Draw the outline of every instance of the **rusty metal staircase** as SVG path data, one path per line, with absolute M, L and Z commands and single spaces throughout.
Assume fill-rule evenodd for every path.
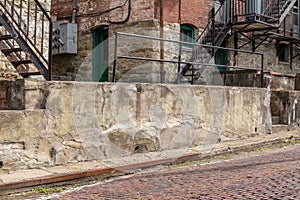
M 204 46 L 197 46 L 193 48 L 193 52 L 189 62 L 204 63 L 202 64 L 186 64 L 181 72 L 181 76 L 186 79 L 191 83 L 194 84 L 201 76 L 206 67 L 205 63 L 209 63 L 214 57 L 217 51 L 213 46 L 221 46 L 226 37 L 236 34 L 235 32 L 241 33 L 245 32 L 248 33 L 252 32 L 252 38 L 249 37 L 249 42 L 239 47 L 235 45 L 236 50 L 250 43 L 254 43 L 253 51 L 271 35 L 276 33 L 285 22 L 285 20 L 290 13 L 294 5 L 298 0 L 230 0 L 228 1 L 223 1 L 223 3 L 215 12 L 212 8 L 212 16 L 204 30 L 196 41 L 198 43 Z M 256 39 L 259 40 L 257 45 L 252 41 Z M 244 38 L 248 36 L 243 33 Z M 263 40 L 259 38 L 263 36 Z M 255 33 L 260 36 L 257 37 Z
M 51 80 L 51 63 L 52 35 L 52 22 L 50 17 L 38 0 L 21 0 L 17 1 L 13 0 L 0 0 L 0 49 L 3 55 L 5 55 L 9 61 L 22 77 L 26 78 L 33 75 L 42 75 L 47 80 Z

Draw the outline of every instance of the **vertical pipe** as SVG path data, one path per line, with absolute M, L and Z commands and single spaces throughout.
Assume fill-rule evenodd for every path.
M 48 81 L 51 81 L 52 77 L 52 33 L 53 25 L 51 20 L 49 23 L 49 40 L 48 55 Z
M 164 38 L 164 8 L 163 0 L 161 0 L 160 3 L 160 38 Z M 165 83 L 165 77 L 164 66 L 164 62 L 160 62 L 160 73 L 161 83 Z M 164 60 L 164 41 L 161 40 L 160 43 L 160 59 L 163 60 Z
M 225 69 L 223 83 L 225 87 L 227 83 L 227 67 L 225 65 Z
M 233 21 L 233 18 L 232 20 L 233 15 L 232 6 L 231 8 L 232 4 L 231 6 L 231 0 L 229 0 L 227 1 L 229 5 L 226 5 L 229 7 L 226 9 L 229 13 L 228 14 L 228 18 L 230 25 Z
M 41 53 L 43 56 L 44 41 L 43 43 L 44 39 L 44 22 L 45 24 L 44 16 L 44 12 L 41 17 L 42 19 L 41 18 L 42 23 L 41 21 L 42 28 L 41 37 Z M 52 48 L 50 45 L 49 48 Z M 50 30 L 49 35 L 51 32 Z
M 178 13 L 179 18 L 178 20 L 179 22 L 179 26 L 181 23 L 181 12 L 182 4 L 181 0 L 179 0 L 179 15 Z
M 264 69 L 264 56 L 262 53 L 261 58 L 262 56 L 261 61 L 261 85 L 262 89 L 264 86 L 263 81 L 264 83 L 264 73 L 263 75 Z
M 297 16 L 298 20 L 297 18 L 298 21 L 298 27 L 297 28 L 298 36 L 296 37 L 300 38 L 299 33 L 300 35 L 300 0 L 298 0 L 298 7 L 297 11 L 298 9 Z
M 252 52 L 255 52 L 256 49 L 255 44 L 254 33 L 253 31 L 251 36 L 252 44 Z
M 290 48 L 289 52 L 290 50 L 290 60 L 289 58 L 290 62 L 290 69 L 292 70 L 293 69 L 292 64 L 293 66 L 293 44 L 291 41 L 289 45 L 291 46 L 289 46 Z
M 26 31 L 27 37 L 29 34 L 29 29 L 30 23 L 29 25 L 30 19 L 29 17 L 30 13 L 30 0 L 28 0 L 27 16 Z
M 21 25 L 23 24 L 21 24 L 22 20 L 22 14 L 23 4 L 22 6 L 23 1 L 21 0 L 20 3 L 20 12 L 19 19 L 18 24 L 19 22 L 18 26 L 19 24 L 20 29 L 22 29 Z
M 75 23 L 76 19 L 77 7 L 77 0 L 73 0 L 73 6 L 72 19 L 72 23 Z
M 181 58 L 182 48 L 182 44 L 180 41 L 179 45 L 179 49 L 178 62 L 177 80 L 177 84 L 180 84 L 181 78 L 180 72 L 181 70 Z M 181 24 L 181 0 L 179 0 L 179 17 L 178 22 L 180 26 Z M 181 32 L 179 29 L 179 40 L 181 40 Z
M 34 44 L 36 45 L 37 34 L 36 36 L 37 32 L 37 19 L 38 21 L 37 16 L 38 18 L 37 14 L 37 10 L 38 8 L 36 3 L 35 6 L 35 13 L 34 28 Z
M 212 8 L 212 44 L 214 47 L 215 43 L 215 8 Z
M 180 84 L 181 78 L 181 73 L 180 75 L 181 67 L 181 59 L 182 47 L 182 43 L 180 43 L 179 46 L 179 51 L 178 62 L 177 77 L 177 84 Z
M 194 76 L 195 69 L 194 68 L 194 64 L 190 65 L 192 66 L 192 74 L 191 79 L 192 77 L 191 84 L 193 85 L 194 84 L 194 80 L 195 74 Z
M 227 70 L 228 56 L 228 50 L 226 50 L 225 59 L 225 65 L 224 80 L 224 86 L 226 86 L 227 82 Z
M 284 18 L 284 38 L 286 35 L 286 18 Z
M 116 71 L 117 65 L 117 60 L 118 56 L 117 55 L 118 39 L 118 32 L 115 33 L 115 37 L 114 52 L 114 60 L 113 69 L 113 73 L 112 82 L 115 82 Z

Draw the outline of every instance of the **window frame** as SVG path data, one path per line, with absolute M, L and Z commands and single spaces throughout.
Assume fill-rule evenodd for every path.
M 184 24 L 180 25 L 180 41 L 185 42 L 189 42 L 193 43 L 195 40 L 195 31 L 193 27 L 187 24 Z M 188 48 L 192 48 L 193 46 L 188 44 L 184 44 L 183 42 L 182 47 Z
M 285 62 L 285 63 L 289 62 L 289 45 L 287 44 L 278 44 L 277 47 L 277 53 L 278 61 L 281 62 Z

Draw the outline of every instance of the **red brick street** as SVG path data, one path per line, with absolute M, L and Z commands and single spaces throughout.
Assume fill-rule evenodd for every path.
M 209 164 L 197 164 L 180 167 L 172 167 L 167 169 L 137 174 L 131 177 L 123 178 L 82 188 L 54 197 L 53 199 L 73 200 L 92 199 L 175 199 L 210 199 L 214 200 L 221 199 L 264 199 L 293 200 L 300 199 L 300 145 L 296 145 L 265 153 L 253 155 L 246 157 L 232 159 L 225 161 Z

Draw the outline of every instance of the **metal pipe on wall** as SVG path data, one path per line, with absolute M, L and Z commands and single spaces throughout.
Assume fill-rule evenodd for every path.
M 73 0 L 73 6 L 72 19 L 72 23 L 75 23 L 76 19 L 77 9 L 77 0 Z
M 160 38 L 164 38 L 164 7 L 163 0 L 161 0 L 160 3 Z M 164 64 L 162 61 L 160 64 L 160 73 L 161 83 L 165 83 L 165 75 Z M 160 59 L 163 60 L 164 60 L 164 42 L 162 41 L 160 41 Z
M 178 62 L 177 77 L 177 84 L 179 84 L 181 80 L 180 74 L 181 68 L 181 62 L 180 64 L 181 60 L 182 49 L 182 45 L 183 44 L 179 43 L 179 49 Z M 182 3 L 181 5 L 181 0 L 179 0 L 178 11 L 178 21 L 180 27 L 181 24 L 181 9 Z M 181 32 L 179 29 L 179 41 L 181 41 Z

